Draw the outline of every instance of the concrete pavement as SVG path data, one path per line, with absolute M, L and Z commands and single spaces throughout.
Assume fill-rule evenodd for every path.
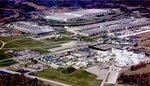
M 117 80 L 119 73 L 119 72 L 122 68 L 114 66 L 116 65 L 111 65 L 109 68 L 109 69 L 106 74 L 105 77 L 102 82 L 100 86 L 104 86 L 106 84 L 115 84 Z

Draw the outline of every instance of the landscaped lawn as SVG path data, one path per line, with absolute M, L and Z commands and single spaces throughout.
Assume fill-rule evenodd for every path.
M 14 60 L 10 59 L 6 60 L 0 62 L 0 67 L 3 67 L 12 65 L 18 63 Z
M 6 54 L 5 54 L 3 50 L 0 50 L 0 67 L 10 66 L 11 65 L 17 63 L 16 61 L 12 60 L 10 56 Z
M 46 44 L 42 42 L 31 39 L 30 38 L 22 37 L 10 38 L 12 37 L 6 38 L 8 37 L 4 38 L 0 38 L 1 39 L 6 41 L 4 42 L 9 41 L 10 41 L 12 42 L 7 43 L 4 47 L 4 49 L 10 49 L 17 50 L 21 49 L 19 50 L 28 49 L 33 49 L 37 50 L 42 49 L 48 49 L 58 47 L 60 46 L 60 44 L 72 41 L 73 39 L 69 37 L 63 37 L 55 39 L 50 39 L 46 40 L 47 44 Z M 12 39 L 13 41 L 11 41 Z
M 0 60 L 2 60 L 10 58 L 10 56 L 9 56 L 3 53 L 5 52 L 2 50 L 0 50 Z
M 0 48 L 2 46 L 2 42 L 0 42 Z
M 3 42 L 7 42 L 15 39 L 18 37 L 0 37 L 0 40 L 5 41 Z
M 60 37 L 55 39 L 51 39 L 45 40 L 47 42 L 52 45 L 60 44 L 69 42 L 73 41 L 73 38 L 69 37 L 62 36 Z
M 92 37 L 94 38 L 84 36 L 80 36 L 78 37 L 81 41 L 88 42 L 93 42 L 97 40 L 97 39 L 101 37 Z
M 62 37 L 55 39 L 51 39 L 51 42 L 63 42 L 64 41 L 65 42 L 72 41 L 72 38 L 68 37 Z
M 81 70 L 78 70 L 70 74 L 63 73 L 57 70 L 51 69 L 45 69 L 45 70 L 38 72 L 35 73 L 35 75 L 38 75 L 36 76 L 41 77 L 54 80 L 65 83 L 75 86 L 99 86 L 101 81 L 96 80 L 96 76 Z
M 4 48 L 23 48 L 36 47 L 41 47 L 45 46 L 45 44 L 41 42 L 33 40 L 29 38 L 21 38 L 23 39 L 15 40 L 13 41 L 7 44 L 6 44 Z
M 31 49 L 34 51 L 40 52 L 42 54 L 50 53 L 50 51 L 38 48 L 36 49 Z

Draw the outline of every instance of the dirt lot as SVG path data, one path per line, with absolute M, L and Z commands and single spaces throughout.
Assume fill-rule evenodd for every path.
M 150 72 L 150 65 L 147 65 L 146 67 L 138 69 L 139 70 L 132 71 L 128 70 L 124 71 L 124 74 L 128 75 L 139 74 Z

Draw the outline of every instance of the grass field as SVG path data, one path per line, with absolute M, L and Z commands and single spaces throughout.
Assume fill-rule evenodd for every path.
M 47 45 L 42 42 L 34 40 L 29 38 L 23 37 L 0 37 L 0 41 L 1 40 L 5 42 L 8 42 L 5 46 L 4 48 L 33 48 L 31 47 L 35 48 L 38 47 L 36 48 L 43 47 L 48 47 L 51 45 Z M 10 43 L 9 41 L 11 41 Z
M 12 60 L 10 56 L 6 54 L 5 54 L 3 50 L 0 50 L 0 67 L 10 66 L 11 65 L 17 63 L 16 61 Z
M 3 42 L 7 42 L 15 39 L 18 37 L 0 37 L 0 40 L 5 41 Z
M 31 49 L 34 51 L 40 52 L 42 54 L 50 53 L 51 52 L 43 49 L 38 48 L 36 49 Z
M 0 50 L 0 60 L 4 60 L 10 58 L 10 56 L 9 56 L 3 53 L 5 52 L 2 50 Z
M 4 38 L 0 37 L 0 40 L 3 40 L 4 42 L 8 42 L 10 43 L 7 43 L 4 47 L 4 49 L 11 49 L 16 50 L 31 49 L 40 50 L 41 52 L 41 49 L 48 49 L 58 47 L 60 46 L 60 44 L 72 41 L 73 39 L 69 37 L 63 37 L 55 39 L 50 39 L 45 41 L 48 42 L 46 44 L 42 42 L 34 40 L 29 38 L 23 37 L 9 37 L 5 38 L 4 36 Z M 9 42 L 10 40 L 11 42 Z
M 30 39 L 31 38 L 21 38 L 23 39 L 15 40 L 13 41 L 7 44 L 6 44 L 4 48 L 24 48 L 37 47 L 41 47 L 46 46 L 44 43 Z
M 0 41 L 0 46 L 1 48 L 2 44 Z
M 44 40 L 51 45 L 55 45 L 58 44 L 56 45 L 69 42 L 73 40 L 73 38 L 69 37 L 62 36 L 56 39 L 52 39 Z
M 56 70 L 52 69 L 45 69 L 45 70 L 38 72 L 35 73 L 35 75 L 38 75 L 36 76 L 41 77 L 54 80 L 69 84 L 75 86 L 98 86 L 100 85 L 100 81 L 96 80 L 96 76 L 81 70 L 78 70 L 70 74 L 66 74 Z
M 3 67 L 12 65 L 18 63 L 16 61 L 11 59 L 8 59 L 0 62 L 0 67 Z
M 97 40 L 97 39 L 101 37 L 92 37 L 94 38 L 84 36 L 80 36 L 78 37 L 81 41 L 88 42 L 93 42 Z

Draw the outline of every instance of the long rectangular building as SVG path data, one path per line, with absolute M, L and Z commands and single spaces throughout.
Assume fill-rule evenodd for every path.
M 121 19 L 117 20 L 106 22 L 93 24 L 81 26 L 73 27 L 70 28 L 72 29 L 68 28 L 67 31 L 72 32 L 80 31 L 78 32 L 83 31 L 84 31 L 92 29 L 103 28 L 107 26 L 109 26 L 119 24 L 126 24 L 135 20 L 132 19 Z
M 148 18 L 141 18 L 137 19 L 123 19 L 111 21 L 102 23 L 88 25 L 76 27 L 69 28 L 65 28 L 67 29 L 67 31 L 77 34 L 85 36 L 95 36 L 108 33 L 113 33 L 126 30 L 126 29 L 130 30 L 128 29 L 132 29 L 144 26 L 150 25 L 150 19 Z
M 54 28 L 53 30 L 52 27 L 48 26 L 41 26 L 37 24 L 39 23 L 33 22 L 29 22 L 21 21 L 17 21 L 19 22 L 15 22 L 11 24 L 10 23 L 10 27 L 14 28 L 13 29 L 27 33 L 33 34 L 36 35 L 46 34 L 51 32 L 55 32 Z
M 59 13 L 55 13 L 44 15 L 44 17 L 45 19 L 54 20 L 65 22 L 76 21 L 81 19 L 85 19 L 98 16 L 102 16 L 112 13 L 116 13 L 116 10 L 106 9 L 81 9 L 83 10 L 71 11 L 73 12 Z

